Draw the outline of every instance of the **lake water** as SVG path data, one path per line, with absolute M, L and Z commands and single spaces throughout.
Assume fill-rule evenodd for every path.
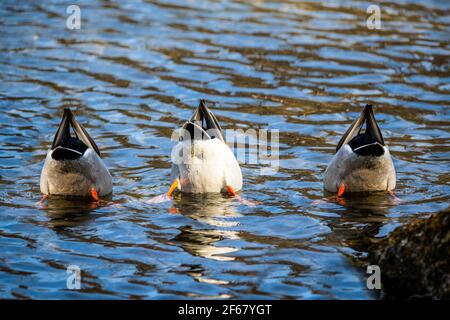
M 449 200 L 450 132 L 449 128 L 450 74 L 449 69 L 450 3 L 445 1 L 398 1 L 381 5 L 381 31 L 366 28 L 368 1 L 281 2 L 243 1 L 77 1 L 81 9 L 81 30 L 66 29 L 68 1 L 10 1 L 0 3 L 0 298 L 71 299 L 117 298 L 124 299 L 208 298 L 371 299 L 379 296 L 366 288 L 366 271 L 353 261 L 366 256 L 369 242 L 387 235 L 399 225 L 447 208 Z M 260 165 L 241 163 L 244 178 L 243 199 L 263 202 L 253 207 L 223 195 L 196 196 L 176 195 L 173 202 L 146 205 L 145 201 L 168 190 L 170 182 L 171 133 L 191 115 L 200 98 L 206 99 L 225 129 L 278 129 L 280 133 L 279 171 L 261 176 Z M 315 201 L 324 197 L 321 178 L 339 139 L 366 103 L 372 103 L 397 168 L 397 194 L 401 204 L 384 194 L 348 199 L 340 203 Z M 115 182 L 112 200 L 120 205 L 98 206 L 91 202 L 50 199 L 42 208 L 35 204 L 40 199 L 39 174 L 65 106 L 71 108 L 99 145 Z M 79 266 L 82 276 L 80 291 L 67 289 L 68 265 Z

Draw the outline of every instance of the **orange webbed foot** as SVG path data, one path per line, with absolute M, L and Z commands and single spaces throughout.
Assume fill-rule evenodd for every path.
M 337 191 L 337 194 L 333 196 L 329 197 L 321 198 L 323 199 L 313 201 L 312 204 L 315 205 L 320 204 L 326 202 L 334 202 L 338 203 L 342 205 L 345 205 L 345 201 L 343 198 L 343 196 L 345 192 L 345 184 L 343 183 L 341 183 Z
M 95 189 L 94 187 L 90 189 L 90 193 L 92 198 L 93 199 L 97 202 L 101 201 L 100 200 L 99 195 L 98 197 L 98 193 L 96 189 L 96 187 Z

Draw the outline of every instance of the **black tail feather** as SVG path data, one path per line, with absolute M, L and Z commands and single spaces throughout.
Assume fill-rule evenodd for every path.
M 213 113 L 209 109 L 206 105 L 205 100 L 201 99 L 198 107 L 188 122 L 186 122 L 183 128 L 189 131 L 193 139 L 195 130 L 201 130 L 203 131 L 201 136 L 203 137 L 207 130 L 214 130 L 214 136 L 224 141 L 223 131 L 217 119 Z M 209 134 L 206 135 L 211 138 Z
M 51 146 L 52 150 L 58 147 L 74 148 L 74 146 L 78 146 L 79 150 L 84 149 L 80 146 L 83 144 L 87 147 L 92 148 L 100 157 L 101 155 L 97 145 L 84 128 L 75 118 L 70 108 L 65 108 L 64 113 L 62 119 Z M 70 130 L 72 128 L 73 128 L 76 138 L 72 138 Z M 73 141 L 75 140 L 79 140 L 82 144 Z M 85 152 L 85 149 L 81 151 Z
M 51 148 L 54 149 L 58 146 L 61 145 L 64 140 L 68 137 L 70 137 L 70 133 L 71 119 L 74 116 L 69 108 L 65 108 L 63 116 L 60 124 L 53 140 Z
M 352 143 L 352 149 L 361 148 L 364 144 L 369 144 L 376 143 L 384 147 L 384 140 L 380 129 L 376 121 L 373 111 L 373 105 L 367 104 L 363 110 L 358 118 L 352 124 L 340 140 L 337 146 L 336 153 L 343 145 Z M 360 133 L 365 123 L 366 125 L 364 133 Z M 379 154 L 379 151 L 375 152 Z
M 384 145 L 384 140 L 380 129 L 377 123 L 373 112 L 373 108 L 372 105 L 366 105 L 367 110 L 366 121 L 366 132 L 372 139 L 376 141 L 382 145 Z

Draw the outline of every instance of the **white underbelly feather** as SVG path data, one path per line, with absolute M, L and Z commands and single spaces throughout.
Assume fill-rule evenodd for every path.
M 174 150 L 177 155 L 183 149 L 183 156 L 178 159 L 178 163 L 174 163 L 172 170 L 172 176 L 179 176 L 182 192 L 191 193 L 207 193 L 211 192 L 216 193 L 226 191 L 226 186 L 230 185 L 236 192 L 242 188 L 242 177 L 239 165 L 232 152 L 227 145 L 218 139 L 195 141 L 192 146 L 190 141 L 182 142 L 178 143 Z

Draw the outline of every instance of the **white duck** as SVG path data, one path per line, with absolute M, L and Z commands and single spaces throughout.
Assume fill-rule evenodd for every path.
M 212 193 L 227 192 L 234 196 L 242 187 L 243 181 L 240 167 L 232 151 L 225 142 L 222 130 L 215 116 L 206 106 L 204 100 L 201 100 L 199 106 L 189 121 L 182 126 L 182 133 L 177 144 L 172 151 L 172 184 L 167 194 L 168 197 L 177 189 L 184 193 Z
M 324 188 L 331 192 L 336 192 L 339 197 L 345 192 L 393 191 L 396 185 L 396 172 L 388 148 L 385 144 L 379 127 L 375 119 L 371 105 L 366 105 L 359 118 L 355 120 L 339 142 L 336 149 L 336 153 L 330 163 L 324 174 Z M 364 122 L 366 125 L 364 132 L 361 132 Z
M 100 152 L 96 144 L 83 127 L 77 121 L 69 108 L 65 108 L 62 120 L 54 138 L 51 148 L 47 154 L 40 178 L 40 188 L 45 197 L 52 195 L 91 197 L 98 201 L 100 196 L 109 195 L 112 191 L 112 178 L 107 168 L 101 158 Z M 76 137 L 71 137 L 71 128 L 72 128 Z

